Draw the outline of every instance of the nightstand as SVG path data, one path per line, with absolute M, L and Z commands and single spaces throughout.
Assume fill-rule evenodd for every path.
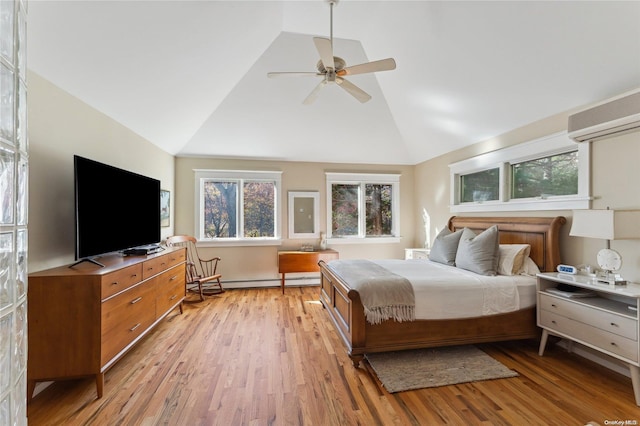
M 640 285 L 630 283 L 625 286 L 613 286 L 598 283 L 588 276 L 553 273 L 542 273 L 537 275 L 537 325 L 543 329 L 538 355 L 543 355 L 549 333 L 576 342 L 620 360 L 629 366 L 636 404 L 640 406 L 640 351 L 639 347 L 640 337 L 638 311 L 640 299 Z M 565 293 L 562 295 L 553 293 L 559 284 L 568 284 L 579 290 L 589 290 L 592 294 L 588 297 L 582 297 L 578 294 Z
M 426 248 L 406 248 L 405 251 L 405 259 L 428 259 L 430 251 L 430 249 Z

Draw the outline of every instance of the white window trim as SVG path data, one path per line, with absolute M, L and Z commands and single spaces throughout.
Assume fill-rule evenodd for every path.
M 400 174 L 351 173 L 344 173 L 326 172 L 326 187 L 327 201 L 326 205 L 327 211 L 326 217 L 327 219 L 327 239 L 330 244 L 395 243 L 400 243 Z M 359 227 L 362 235 L 346 237 L 332 238 L 332 184 L 361 184 L 363 183 L 380 184 L 391 184 L 393 189 L 392 208 L 392 236 L 372 237 L 367 237 L 364 233 L 366 228 L 365 223 L 366 218 L 362 214 L 359 218 Z M 359 200 L 362 209 L 364 200 Z
M 281 189 L 282 171 L 259 171 L 194 169 L 195 177 L 195 225 L 194 234 L 198 240 L 198 246 L 222 247 L 243 246 L 268 246 L 281 245 L 282 192 Z M 235 179 L 258 180 L 267 180 L 275 182 L 275 222 L 274 237 L 250 238 L 240 237 L 228 238 L 206 239 L 202 233 L 204 218 L 204 212 L 202 208 L 202 197 L 204 186 L 204 180 L 208 179 Z M 239 220 L 242 220 L 242 212 L 239 212 Z
M 577 144 L 568 137 L 567 132 L 563 131 L 541 138 L 476 156 L 462 161 L 450 164 L 450 209 L 451 213 L 475 212 L 554 210 L 589 209 L 592 200 L 590 183 L 591 153 L 591 144 L 587 142 Z M 510 165 L 513 164 L 577 150 L 579 157 L 578 182 L 578 194 L 566 196 L 555 196 L 520 199 L 510 199 Z M 460 202 L 460 176 L 493 168 L 500 168 L 499 200 L 479 202 Z

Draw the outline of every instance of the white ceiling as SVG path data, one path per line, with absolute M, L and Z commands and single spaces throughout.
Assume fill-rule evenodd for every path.
M 398 64 L 396 70 L 347 78 L 374 97 L 363 105 L 335 85 L 325 87 L 314 104 L 305 107 L 301 102 L 319 82 L 319 77 L 267 79 L 268 71 L 314 71 L 318 58 L 312 36 L 329 36 L 329 5 L 323 0 L 295 1 L 30 1 L 28 23 L 28 68 L 172 154 L 224 157 L 382 164 L 415 164 L 548 116 L 640 87 L 640 1 L 510 1 L 370 1 L 342 0 L 334 9 L 334 53 L 351 65 L 393 56 Z

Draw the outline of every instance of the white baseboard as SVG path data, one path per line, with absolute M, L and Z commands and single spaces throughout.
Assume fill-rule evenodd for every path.
M 222 284 L 225 289 L 254 288 L 260 288 L 281 287 L 281 281 L 279 280 L 267 279 L 265 280 L 245 280 L 223 281 Z M 286 287 L 311 286 L 316 286 L 320 285 L 320 281 L 319 277 L 302 277 L 298 278 L 286 279 L 285 284 Z

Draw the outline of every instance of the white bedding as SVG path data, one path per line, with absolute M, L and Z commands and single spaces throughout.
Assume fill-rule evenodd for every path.
M 472 272 L 423 259 L 407 260 L 384 259 L 371 261 L 409 280 L 413 286 L 415 297 L 415 319 L 447 319 L 477 317 L 514 311 L 536 305 L 536 278 L 532 276 L 520 275 L 508 276 L 504 275 L 484 276 Z

